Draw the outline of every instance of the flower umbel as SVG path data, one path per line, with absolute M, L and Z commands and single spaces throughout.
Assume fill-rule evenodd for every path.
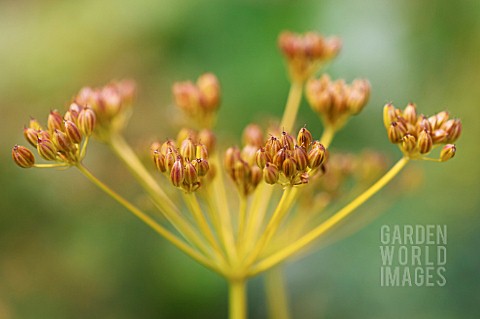
M 192 127 L 182 128 L 174 139 L 153 143 L 150 148 L 151 166 L 161 172 L 168 181 L 166 185 L 153 176 L 121 135 L 131 113 L 135 87 L 131 81 L 113 82 L 101 88 L 84 87 L 77 95 L 64 115 L 51 110 L 45 129 L 33 118 L 24 130 L 24 138 L 36 149 L 39 156 L 49 163 L 37 164 L 33 152 L 23 146 L 15 145 L 12 150 L 13 161 L 22 168 L 39 167 L 75 167 L 93 183 L 159 234 L 196 261 L 224 277 L 230 285 L 230 319 L 246 319 L 246 283 L 250 277 L 273 270 L 273 286 L 281 280 L 279 268 L 272 269 L 308 247 L 346 219 L 359 207 L 383 188 L 413 159 L 443 162 L 452 159 L 456 153 L 455 143 L 462 131 L 461 122 L 445 111 L 429 117 L 418 115 L 415 104 L 409 104 L 403 111 L 388 103 L 384 108 L 384 122 L 389 140 L 399 146 L 403 156 L 385 173 L 386 160 L 379 153 L 347 154 L 329 154 L 334 134 L 365 107 L 371 92 L 368 80 L 358 79 L 349 84 L 342 80 L 332 81 L 326 74 L 317 79 L 311 78 L 327 62 L 338 54 L 342 43 L 335 37 L 329 38 L 310 32 L 303 35 L 286 32 L 279 36 L 279 46 L 287 61 L 291 85 L 283 117 L 279 126 L 265 133 L 259 125 L 251 124 L 245 128 L 241 147 L 223 148 L 217 145 L 214 127 L 221 96 L 219 80 L 211 73 L 204 74 L 194 83 L 190 81 L 173 84 L 174 102 L 191 121 Z M 161 216 L 147 214 L 100 180 L 82 163 L 90 135 L 106 144 L 125 165 L 148 195 Z M 295 135 L 295 122 L 306 82 L 306 96 L 313 109 L 319 114 L 324 125 L 322 136 L 316 141 L 305 125 Z M 325 209 L 346 195 L 354 194 L 348 204 L 332 214 L 326 214 Z M 273 301 L 276 311 L 287 313 L 286 304 Z M 434 148 L 443 145 L 438 158 L 427 157 Z M 352 184 L 354 191 L 346 192 L 345 184 Z M 271 287 L 268 291 L 283 292 Z M 171 186 L 180 191 L 167 190 Z M 175 194 L 181 194 L 181 201 Z

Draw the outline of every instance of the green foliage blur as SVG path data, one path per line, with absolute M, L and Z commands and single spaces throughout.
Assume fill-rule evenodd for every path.
M 457 157 L 446 163 L 414 163 L 402 181 L 423 184 L 401 194 L 379 195 L 357 212 L 362 215 L 380 206 L 386 212 L 359 232 L 285 267 L 293 318 L 476 318 L 480 310 L 480 256 L 477 249 L 480 242 L 479 126 L 480 112 L 480 1 L 395 1 L 363 0 L 293 1 L 95 0 L 61 1 L 0 1 L 0 239 L 0 318 L 225 318 L 227 311 L 227 286 L 221 278 L 191 261 L 93 186 L 76 171 L 22 170 L 10 160 L 10 147 L 17 143 L 24 144 L 22 130 L 31 115 L 44 122 L 50 109 L 62 109 L 82 85 L 103 85 L 112 79 L 133 78 L 138 82 L 139 90 L 135 111 L 125 134 L 141 153 L 151 141 L 173 135 L 170 86 L 174 81 L 193 79 L 206 70 L 217 74 L 222 84 L 223 102 L 217 129 L 223 142 L 239 143 L 243 126 L 281 116 L 289 85 L 276 41 L 279 32 L 287 29 L 299 32 L 311 30 L 344 38 L 342 54 L 325 70 L 335 78 L 367 77 L 372 85 L 372 98 L 366 109 L 335 138 L 333 149 L 359 152 L 365 148 L 381 150 L 393 161 L 401 156 L 397 148 L 388 143 L 380 115 L 386 101 L 402 107 L 412 100 L 427 115 L 445 109 L 463 120 L 463 135 L 457 143 Z M 382 224 L 447 224 L 448 232 L 447 286 L 430 288 L 380 288 L 379 232 Z M 146 200 L 130 176 L 104 145 L 92 142 L 86 164 L 123 194 L 141 205 Z M 262 281 L 259 277 L 249 283 L 250 318 L 264 318 L 267 313 Z M 297 123 L 307 123 L 317 137 L 322 131 L 319 121 L 304 100 Z

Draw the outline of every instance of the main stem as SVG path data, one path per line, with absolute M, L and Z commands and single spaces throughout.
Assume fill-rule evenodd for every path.
M 246 290 L 246 283 L 245 279 L 241 279 L 237 280 L 233 280 L 229 281 L 229 319 L 243 319 L 247 318 L 247 313 Z
M 289 132 L 292 130 L 299 108 L 302 95 L 303 86 L 303 82 L 297 81 L 292 81 L 291 85 L 286 106 L 282 119 L 281 123 L 281 127 L 284 131 Z
M 252 276 L 268 269 L 281 262 L 301 249 L 309 244 L 336 225 L 349 215 L 386 185 L 405 167 L 409 160 L 407 157 L 403 157 L 381 178 L 363 193 L 331 217 L 308 233 L 293 243 L 287 246 L 276 253 L 266 258 L 255 267 L 249 275 Z

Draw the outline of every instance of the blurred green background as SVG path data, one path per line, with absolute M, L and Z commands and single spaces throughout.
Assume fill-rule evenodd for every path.
M 222 279 L 188 259 L 90 184 L 75 171 L 23 170 L 15 166 L 10 159 L 10 146 L 23 142 L 22 129 L 31 115 L 43 121 L 50 109 L 63 107 L 82 85 L 101 85 L 112 79 L 133 78 L 138 82 L 139 92 L 134 115 L 126 132 L 129 140 L 141 149 L 157 136 L 164 138 L 172 129 L 166 111 L 171 104 L 170 85 L 175 81 L 195 78 L 202 72 L 211 71 L 217 74 L 223 86 L 223 101 L 218 128 L 221 137 L 237 139 L 243 127 L 251 121 L 261 121 L 267 115 L 281 116 L 289 85 L 276 43 L 278 32 L 287 29 L 300 32 L 309 30 L 338 35 L 345 41 L 340 57 L 326 69 L 335 78 L 367 77 L 372 83 L 372 98 L 364 112 L 353 120 L 335 139 L 334 149 L 357 151 L 367 147 L 383 151 L 393 160 L 401 155 L 387 140 L 381 118 L 381 107 L 390 100 L 400 107 L 413 100 L 423 112 L 430 114 L 446 108 L 463 120 L 464 132 L 457 144 L 458 156 L 447 164 L 414 163 L 413 175 L 423 171 L 423 184 L 387 206 L 385 214 L 354 235 L 287 266 L 286 275 L 294 318 L 477 318 L 480 311 L 480 218 L 479 150 L 480 86 L 480 1 L 345 1 L 252 1 L 137 0 L 22 1 L 4 0 L 0 3 L 0 112 L 2 119 L 0 144 L 0 318 L 224 318 L 227 311 L 227 287 Z M 379 281 L 380 272 L 379 235 L 382 224 L 447 224 L 448 230 L 447 286 L 432 288 L 381 288 Z M 128 197 L 141 201 L 140 192 L 124 169 L 102 144 L 93 143 L 87 164 Z M 249 312 L 253 319 L 267 316 L 261 277 L 249 284 Z M 298 123 L 307 123 L 316 136 L 322 131 L 319 122 L 303 101 Z M 377 200 L 366 205 L 359 214 L 373 209 Z

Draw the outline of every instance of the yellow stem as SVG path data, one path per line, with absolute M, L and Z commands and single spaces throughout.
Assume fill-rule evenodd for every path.
M 67 167 L 71 166 L 69 164 L 61 163 L 57 163 L 53 164 L 34 164 L 33 167 L 38 168 L 54 168 L 63 167 Z
M 198 235 L 185 218 L 183 218 L 178 209 L 151 175 L 146 169 L 125 140 L 119 135 L 110 135 L 109 144 L 113 151 L 124 163 L 139 183 L 147 192 L 153 200 L 155 205 L 164 216 L 178 231 L 185 239 L 198 247 L 204 252 L 208 252 L 208 248 L 206 244 Z
M 131 212 L 138 218 L 159 234 L 165 238 L 182 251 L 203 265 L 219 273 L 221 273 L 220 269 L 207 258 L 181 240 L 176 236 L 139 209 L 114 191 L 94 176 L 86 167 L 78 163 L 77 167 L 88 179 L 106 193 Z
M 363 193 L 331 217 L 299 239 L 279 251 L 264 259 L 253 268 L 249 274 L 251 277 L 270 268 L 284 260 L 312 242 L 326 232 L 345 218 L 366 201 L 375 194 L 387 184 L 402 170 L 409 160 L 407 157 L 403 157 L 381 178 Z
M 325 124 L 323 133 L 321 137 L 320 142 L 325 148 L 328 148 L 330 145 L 334 137 L 336 131 L 334 127 L 331 125 L 326 125 Z
M 269 270 L 265 275 L 265 286 L 268 306 L 269 318 L 272 319 L 289 319 L 290 315 L 288 301 L 288 297 L 286 292 L 286 288 L 282 271 L 282 267 L 278 266 Z
M 229 319 L 247 319 L 247 313 L 246 290 L 246 282 L 244 278 L 239 280 L 230 280 L 229 285 Z
M 244 195 L 240 195 L 239 204 L 240 204 L 239 208 L 238 217 L 238 226 L 237 245 L 237 249 L 240 250 L 241 245 L 243 248 L 243 242 L 245 234 L 246 215 L 247 205 L 247 199 Z
M 223 260 L 222 252 L 212 231 L 206 219 L 198 202 L 197 196 L 193 193 L 183 193 L 185 202 L 186 202 L 200 230 L 200 233 L 204 235 L 207 240 L 210 244 L 215 254 L 217 259 Z
M 297 189 L 294 189 L 290 186 L 284 190 L 281 199 L 276 208 L 267 225 L 265 230 L 259 240 L 252 253 L 248 257 L 246 263 L 247 267 L 254 263 L 257 258 L 268 243 L 277 230 L 280 225 L 282 220 L 285 215 L 289 210 L 293 202 L 292 200 L 295 196 L 297 192 Z
M 285 109 L 280 126 L 280 128 L 287 132 L 291 131 L 295 122 L 301 100 L 303 88 L 303 82 L 299 81 L 292 81 Z

